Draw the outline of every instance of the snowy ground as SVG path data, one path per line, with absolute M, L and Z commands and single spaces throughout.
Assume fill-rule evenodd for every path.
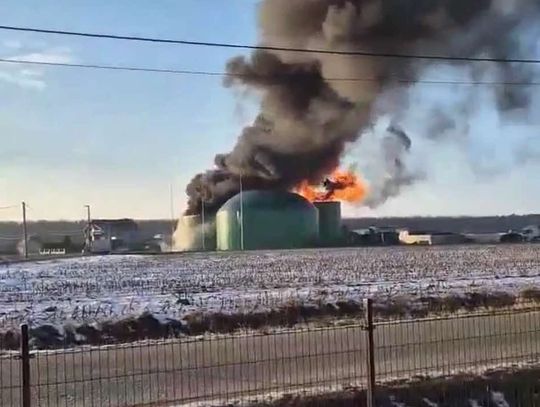
M 122 319 L 129 316 L 137 316 L 147 311 L 159 318 L 181 320 L 187 315 L 199 312 L 245 313 L 269 310 L 292 302 L 307 305 L 327 304 L 350 300 L 357 301 L 368 296 L 381 300 L 398 298 L 414 301 L 422 297 L 477 292 L 508 292 L 516 295 L 524 290 L 540 286 L 540 245 L 503 246 L 484 246 L 338 249 L 241 253 L 185 254 L 162 256 L 114 256 L 68 259 L 0 265 L 0 330 L 28 322 L 35 326 L 46 324 L 59 326 Z

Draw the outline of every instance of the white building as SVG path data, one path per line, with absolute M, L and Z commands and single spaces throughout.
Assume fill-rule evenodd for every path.
M 431 234 L 425 233 L 418 233 L 410 232 L 407 230 L 402 230 L 399 234 L 399 239 L 401 243 L 408 245 L 431 245 L 432 243 Z
M 439 232 L 419 232 L 401 231 L 399 238 L 401 243 L 409 245 L 443 245 L 462 244 L 469 241 L 466 236 L 457 233 Z

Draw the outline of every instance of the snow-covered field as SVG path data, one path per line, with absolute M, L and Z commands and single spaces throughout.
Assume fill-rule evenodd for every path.
M 213 312 L 232 313 L 246 313 L 270 310 L 291 303 L 307 305 L 334 304 L 341 301 L 358 301 L 370 295 L 379 302 L 397 298 L 413 302 L 423 298 L 475 292 L 505 292 L 517 295 L 527 289 L 540 287 L 540 245 L 503 246 L 418 247 L 420 248 L 373 248 L 171 255 L 157 256 L 138 256 L 132 255 L 80 258 L 0 265 L 0 329 L 7 329 L 28 321 L 33 326 L 48 324 L 56 326 L 90 324 L 101 321 L 122 319 L 148 312 L 160 319 L 183 320 L 188 314 Z

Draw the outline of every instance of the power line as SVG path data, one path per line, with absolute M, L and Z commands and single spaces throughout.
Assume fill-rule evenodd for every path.
M 111 70 L 125 71 L 144 72 L 159 73 L 178 74 L 193 75 L 216 76 L 237 76 L 235 75 L 226 73 L 206 71 L 184 70 L 167 69 L 127 66 L 111 65 L 89 64 L 64 63 L 54 62 L 37 61 L 18 59 L 8 59 L 0 58 L 0 62 L 5 63 L 34 65 L 51 66 L 92 69 Z
M 121 71 L 141 72 L 200 76 L 225 77 L 243 77 L 278 78 L 288 75 L 264 75 L 238 74 L 225 72 L 194 70 L 184 70 L 128 66 L 114 65 L 88 64 L 66 63 L 37 61 L 18 59 L 6 59 L 0 58 L 0 63 L 33 65 L 74 68 Z M 488 81 L 463 81 L 441 80 L 418 80 L 398 78 L 392 78 L 394 83 L 411 84 L 421 83 L 422 84 L 445 85 L 475 85 L 498 86 L 539 86 L 540 82 L 520 82 Z M 344 78 L 333 77 L 324 79 L 327 81 L 332 82 L 379 82 L 381 79 L 373 78 Z
M 228 48 L 239 49 L 273 51 L 303 53 L 325 54 L 347 56 L 355 56 L 404 59 L 441 60 L 447 61 L 478 62 L 514 63 L 535 64 L 540 64 L 540 59 L 505 58 L 471 57 L 419 54 L 383 53 L 359 50 L 351 51 L 320 49 L 306 48 L 308 49 L 276 46 L 253 45 L 234 43 L 208 42 L 145 37 L 119 35 L 99 33 L 93 33 L 59 30 L 42 29 L 36 28 L 0 25 L 0 29 L 5 30 L 72 36 L 105 39 L 141 42 L 196 46 Z
M 18 208 L 18 205 L 13 205 L 9 206 L 6 206 L 0 207 L 0 210 L 6 210 L 16 208 Z

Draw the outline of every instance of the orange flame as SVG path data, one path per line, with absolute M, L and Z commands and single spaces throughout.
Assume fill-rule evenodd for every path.
M 354 203 L 359 203 L 364 199 L 367 193 L 367 189 L 364 183 L 356 173 L 350 171 L 335 170 L 324 183 L 323 187 L 311 185 L 308 181 L 304 181 L 296 188 L 296 192 L 307 199 L 312 202 L 339 201 Z

